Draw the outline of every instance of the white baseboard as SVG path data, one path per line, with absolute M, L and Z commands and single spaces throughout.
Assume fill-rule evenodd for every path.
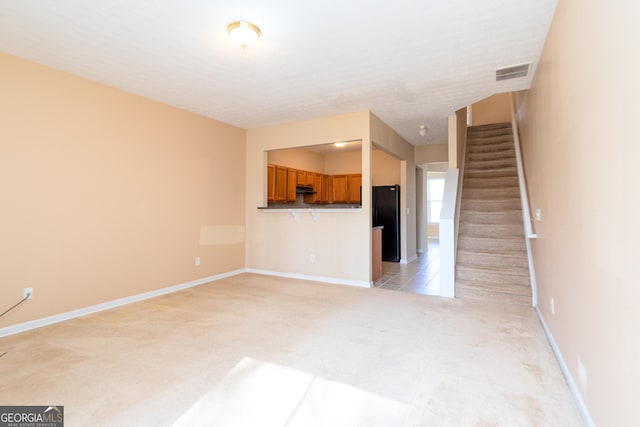
M 597 427 L 594 422 L 583 398 L 567 366 L 560 350 L 543 316 L 538 307 L 535 307 L 536 312 L 557 360 L 567 383 L 577 405 L 579 411 L 587 427 Z
M 259 274 L 273 276 L 296 279 L 313 281 L 352 286 L 370 288 L 372 284 L 368 281 L 357 281 L 334 278 L 330 277 L 306 275 L 302 274 L 290 273 L 275 271 L 259 269 L 247 268 L 245 271 L 249 273 Z
M 416 260 L 417 260 L 418 257 L 417 254 L 414 254 L 413 256 L 408 259 L 402 259 L 400 260 L 400 264 L 407 264 Z
M 2 328 L 0 328 L 0 337 L 3 337 L 45 326 L 105 310 L 140 301 L 174 292 L 240 274 L 245 272 L 245 269 L 241 269 L 232 271 L 195 280 L 127 297 L 87 307 L 63 313 L 18 324 Z

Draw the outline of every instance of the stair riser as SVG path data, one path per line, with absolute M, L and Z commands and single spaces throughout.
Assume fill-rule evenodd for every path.
M 524 237 L 524 232 L 522 224 L 504 225 L 480 224 L 475 224 L 461 223 L 460 225 L 459 234 L 462 235 L 472 237 L 484 237 L 488 238 L 503 237 Z
M 466 157 L 466 162 L 477 161 L 489 161 L 494 160 L 515 159 L 515 152 L 512 150 L 499 150 L 501 151 L 487 152 L 468 153 Z
M 508 211 L 521 209 L 521 203 L 519 199 L 492 201 L 485 200 L 463 199 L 461 203 L 461 209 L 465 211 L 494 212 L 508 210 Z
M 512 132 L 511 128 L 507 129 L 483 130 L 482 131 L 472 130 L 467 132 L 468 138 L 473 139 L 491 137 L 512 136 L 513 132 Z
M 518 187 L 519 185 L 518 180 L 516 176 L 509 177 L 487 178 L 470 178 L 466 177 L 464 178 L 463 187 L 464 189 L 471 188 L 489 188 L 512 187 Z
M 519 187 L 503 188 L 491 188 L 487 189 L 481 188 L 463 188 L 462 195 L 462 199 L 490 200 L 494 200 L 518 198 L 520 195 L 520 191 Z
M 478 252 L 476 253 L 466 251 L 457 253 L 456 262 L 463 266 L 476 267 L 485 267 L 509 269 L 518 269 L 526 271 L 528 267 L 528 260 L 525 254 L 519 257 L 507 256 L 503 256 Z
M 491 272 L 484 272 L 477 270 L 466 270 L 462 268 L 456 268 L 456 279 L 459 279 L 467 281 L 476 281 L 506 285 L 521 286 L 525 287 L 529 286 L 529 276 L 523 276 L 507 274 L 499 274 Z
M 506 121 L 508 122 L 492 123 L 480 125 L 470 126 L 467 128 L 472 131 L 482 130 L 503 129 L 510 129 L 511 127 L 511 122 Z
M 504 149 L 514 149 L 514 142 L 512 137 L 502 136 L 504 137 L 478 138 L 467 139 L 466 150 L 472 152 L 477 150 L 481 148 Z
M 516 167 L 499 170 L 481 170 L 473 171 L 465 170 L 464 179 L 487 180 L 491 179 L 504 178 L 517 178 L 517 172 Z
M 526 251 L 526 246 L 524 238 L 520 239 L 509 240 L 503 239 L 504 240 L 496 239 L 483 239 L 466 236 L 459 236 L 458 245 L 458 249 L 481 252 L 484 251 Z
M 486 170 L 508 168 L 516 168 L 516 163 L 515 159 L 497 159 L 499 160 L 481 161 L 465 161 L 465 170 L 473 171 L 474 170 Z

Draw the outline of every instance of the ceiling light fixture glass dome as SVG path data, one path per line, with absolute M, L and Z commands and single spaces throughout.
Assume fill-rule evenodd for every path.
M 230 37 L 244 49 L 254 44 L 261 35 L 260 29 L 255 25 L 246 21 L 236 21 L 229 24 L 227 28 Z

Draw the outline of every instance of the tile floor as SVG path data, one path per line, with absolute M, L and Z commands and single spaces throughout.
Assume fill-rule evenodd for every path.
M 383 262 L 383 275 L 380 280 L 374 283 L 374 287 L 391 290 L 397 290 L 411 293 L 427 295 L 439 295 L 440 285 L 439 244 L 437 240 L 429 240 L 427 252 L 418 255 L 418 259 L 407 264 L 403 264 L 391 262 Z

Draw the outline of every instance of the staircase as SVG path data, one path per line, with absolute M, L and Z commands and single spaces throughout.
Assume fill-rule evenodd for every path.
M 532 305 L 532 296 L 516 165 L 512 128 L 510 123 L 468 127 L 456 264 L 455 296 L 459 298 L 484 300 L 508 304 Z

